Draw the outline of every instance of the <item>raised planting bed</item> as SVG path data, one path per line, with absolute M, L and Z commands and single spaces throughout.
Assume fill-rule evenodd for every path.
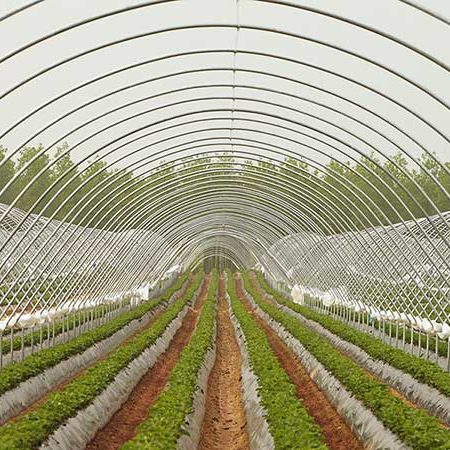
M 359 331 L 347 326 L 339 321 L 311 310 L 311 309 L 293 302 L 281 294 L 270 287 L 260 274 L 258 280 L 263 289 L 268 293 L 279 303 L 286 306 L 299 313 L 306 318 L 315 321 L 334 334 L 349 342 L 353 343 L 362 349 L 374 358 L 383 361 L 404 372 L 409 374 L 419 381 L 433 387 L 446 396 L 450 396 L 450 373 L 445 371 L 433 363 L 407 353 L 400 349 L 397 349 L 363 332 Z
M 301 401 L 315 421 L 320 427 L 325 438 L 325 444 L 332 450 L 360 450 L 364 448 L 363 443 L 372 448 L 395 448 L 396 437 L 389 440 L 388 433 L 384 426 L 365 408 L 354 400 L 341 384 L 330 374 L 290 335 L 280 326 L 272 320 L 255 305 L 245 291 L 240 277 L 235 277 L 235 285 L 238 297 L 244 305 L 247 311 L 251 312 L 259 327 L 265 332 L 271 348 L 296 389 L 297 398 Z M 377 441 L 373 434 L 383 435 L 383 440 Z M 365 417 L 364 421 L 352 419 Z M 371 434 L 363 432 L 370 428 Z M 366 426 L 370 421 L 370 427 Z
M 52 393 L 41 403 L 13 421 L 3 426 L 0 430 L 0 449 L 11 450 L 22 450 L 38 448 L 60 425 L 93 402 L 96 397 L 101 394 L 121 371 L 156 341 L 187 304 L 198 287 L 198 283 L 194 283 L 186 292 L 184 296 L 176 301 L 163 312 L 151 326 L 117 349 L 107 357 L 88 369 L 60 390 Z
M 114 381 L 96 402 L 90 407 L 82 411 L 74 418 L 69 421 L 66 427 L 61 427 L 48 444 L 69 441 L 71 445 L 75 443 L 88 450 L 106 449 L 111 450 L 119 449 L 125 442 L 134 437 L 136 428 L 147 416 L 148 411 L 166 387 L 172 371 L 179 359 L 181 352 L 188 345 L 193 334 L 208 293 L 211 277 L 206 276 L 199 291 L 195 295 L 193 300 L 170 325 L 158 341 L 138 358 L 133 361 L 133 366 L 138 367 L 137 375 L 128 369 L 118 377 Z M 82 428 L 84 436 L 80 437 L 80 423 L 84 424 Z M 105 407 L 109 409 L 106 414 L 102 412 Z M 109 397 L 107 390 L 111 393 Z
M 244 306 L 238 299 L 233 280 L 231 274 L 228 278 L 228 289 L 232 310 L 238 321 L 245 335 L 251 366 L 259 381 L 261 402 L 267 413 L 266 417 L 276 449 L 327 449 L 320 429 L 301 402 L 297 398 L 295 388 L 288 376 L 281 366 L 272 350 L 265 334 L 260 328 L 255 320 L 246 310 Z
M 189 344 L 182 351 L 179 359 L 170 376 L 166 390 L 160 395 L 148 412 L 148 418 L 138 426 L 136 436 L 125 444 L 122 449 L 126 450 L 143 449 L 156 449 L 167 450 L 176 449 L 180 437 L 186 432 L 184 427 L 188 414 L 192 412 L 195 394 L 198 387 L 198 374 L 201 369 L 208 351 L 214 345 L 215 335 L 216 299 L 218 283 L 217 273 L 213 273 L 208 295 L 199 318 L 197 326 Z
M 423 408 L 433 415 L 437 417 L 446 425 L 450 427 L 450 398 L 440 392 L 435 388 L 419 381 L 409 374 L 379 359 L 375 359 L 360 347 L 342 338 L 329 330 L 316 321 L 307 318 L 287 306 L 280 303 L 275 303 L 275 299 L 269 294 L 262 290 L 254 277 L 250 274 L 250 281 L 265 298 L 277 305 L 281 310 L 292 316 L 311 331 L 316 333 L 324 338 L 337 349 L 373 375 L 382 382 L 387 384 L 413 404 Z
M 247 419 L 243 401 L 242 382 L 242 360 L 240 348 L 235 335 L 235 330 L 230 315 L 228 302 L 225 296 L 226 289 L 225 279 L 221 278 L 219 285 L 217 320 L 216 356 L 209 378 L 206 382 L 206 397 L 202 407 L 198 407 L 195 412 L 199 415 L 199 422 L 202 422 L 198 442 L 191 442 L 184 448 L 188 450 L 193 449 L 193 443 L 198 450 L 216 450 L 218 443 L 224 448 L 231 450 L 244 450 L 249 449 L 249 436 L 247 430 Z
M 248 275 L 243 276 L 245 287 L 259 307 L 289 332 L 328 370 L 359 400 L 372 411 L 377 418 L 403 441 L 409 448 L 426 450 L 450 448 L 450 431 L 442 426 L 436 418 L 429 415 L 423 410 L 414 407 L 391 393 L 388 386 L 376 380 L 362 368 L 337 350 L 323 338 L 301 325 L 298 320 L 267 301 L 262 299 L 258 291 L 249 283 Z

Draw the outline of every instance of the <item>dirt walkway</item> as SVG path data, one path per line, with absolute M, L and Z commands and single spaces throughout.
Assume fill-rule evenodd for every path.
M 225 290 L 224 279 L 220 279 L 219 290 L 220 296 L 217 323 L 217 357 L 208 381 L 205 416 L 203 422 L 198 450 L 247 450 L 249 446 L 246 419 L 242 401 L 241 382 L 241 356 L 239 347 L 234 333 L 234 329 L 229 315 L 227 302 L 223 296 Z
M 308 412 L 315 420 L 321 428 L 325 438 L 327 446 L 331 449 L 336 450 L 352 450 L 363 449 L 363 446 L 354 435 L 348 425 L 330 403 L 325 395 L 309 376 L 303 368 L 295 354 L 270 326 L 255 314 L 250 303 L 246 298 L 243 292 L 241 280 L 235 279 L 237 293 L 240 299 L 246 307 L 248 311 L 252 313 L 258 324 L 265 332 L 271 347 L 278 359 L 281 365 L 288 375 L 292 383 L 296 386 L 297 397 L 302 400 Z
M 165 387 L 172 371 L 178 360 L 181 352 L 189 342 L 195 329 L 200 311 L 205 301 L 210 279 L 208 276 L 194 307 L 190 308 L 183 321 L 182 325 L 176 333 L 168 348 L 158 359 L 152 368 L 145 374 L 121 408 L 104 428 L 100 430 L 86 448 L 92 450 L 111 450 L 120 448 L 126 441 L 134 437 L 136 428 L 139 424 L 147 418 L 148 411 Z

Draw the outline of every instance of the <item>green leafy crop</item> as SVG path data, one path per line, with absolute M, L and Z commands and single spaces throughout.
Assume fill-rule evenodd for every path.
M 251 365 L 255 374 L 259 380 L 261 401 L 267 413 L 267 421 L 277 450 L 327 449 L 319 427 L 314 421 L 296 395 L 295 388 L 288 376 L 281 366 L 272 350 L 264 332 L 259 327 L 255 320 L 245 309 L 237 297 L 233 281 L 229 276 L 228 290 L 233 311 L 245 335 Z
M 437 418 L 431 416 L 424 410 L 412 407 L 391 393 L 389 386 L 378 381 L 350 359 L 342 354 L 327 341 L 313 332 L 301 325 L 298 320 L 268 302 L 263 300 L 249 280 L 248 275 L 244 275 L 245 288 L 252 296 L 261 309 L 282 325 L 312 354 L 359 400 L 363 402 L 374 414 L 383 423 L 405 443 L 412 448 L 424 450 L 450 449 L 450 431 L 442 427 Z
M 212 346 L 214 338 L 213 329 L 215 317 L 217 286 L 217 275 L 213 272 L 212 278 L 207 298 L 200 315 L 196 329 L 189 344 L 181 352 L 180 358 L 172 372 L 165 391 L 159 397 L 150 409 L 148 418 L 138 427 L 136 436 L 121 448 L 125 450 L 172 450 L 176 450 L 178 440 L 183 432 L 183 425 L 188 414 L 192 412 L 195 391 L 197 387 L 198 373 L 201 367 L 208 349 Z
M 158 338 L 176 317 L 191 298 L 200 283 L 200 276 L 195 283 L 187 290 L 184 296 L 169 306 L 153 324 L 150 328 L 140 333 L 130 341 L 121 346 L 109 356 L 88 369 L 80 376 L 76 378 L 61 390 L 50 394 L 46 400 L 35 409 L 25 414 L 16 420 L 7 424 L 0 428 L 0 450 L 25 450 L 38 448 L 58 427 L 71 417 L 75 416 L 78 411 L 86 407 L 113 381 L 117 374 L 135 359 L 147 348 L 155 343 Z

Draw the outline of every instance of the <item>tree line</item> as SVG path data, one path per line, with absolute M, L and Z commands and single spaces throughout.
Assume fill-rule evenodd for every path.
M 125 169 L 109 169 L 106 161 L 98 159 L 81 169 L 77 167 L 70 154 L 68 144 L 63 144 L 53 155 L 42 153 L 42 146 L 30 146 L 21 150 L 17 159 L 4 161 L 8 153 L 6 149 L 0 146 L 0 189 L 4 191 L 0 197 L 0 202 L 28 211 L 86 226 L 121 230 L 131 227 L 157 227 L 157 222 L 147 223 L 144 218 L 171 204 L 198 185 L 197 172 L 206 170 L 201 179 L 209 182 L 202 189 L 237 187 L 259 193 L 282 198 L 295 218 L 296 210 L 309 217 L 324 234 L 363 229 L 375 225 L 385 225 L 450 210 L 450 162 L 439 163 L 433 155 L 423 153 L 418 160 L 419 164 L 411 164 L 401 152 L 381 161 L 374 153 L 362 157 L 356 162 L 342 162 L 331 159 L 324 167 L 313 165 L 302 159 L 286 158 L 282 163 L 262 157 L 257 161 L 246 160 L 229 153 L 189 156 L 176 163 L 163 162 L 143 177 Z M 128 223 L 129 214 L 118 215 L 128 204 L 139 207 L 146 204 L 148 214 L 132 224 Z M 28 165 L 27 169 L 13 181 L 15 175 Z M 169 209 L 165 220 L 169 220 L 172 214 Z M 297 218 L 301 227 L 303 220 Z M 43 170 L 53 162 L 51 168 Z

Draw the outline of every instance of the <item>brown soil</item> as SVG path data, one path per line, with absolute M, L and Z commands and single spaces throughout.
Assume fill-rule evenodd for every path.
M 202 426 L 198 450 L 247 450 L 249 447 L 246 418 L 242 402 L 241 379 L 241 356 L 239 346 L 235 336 L 234 329 L 230 318 L 226 300 L 223 296 L 224 290 L 224 279 L 221 278 L 219 286 L 219 306 L 217 323 L 216 360 L 208 380 L 206 399 L 206 411 Z
M 155 363 L 143 377 L 122 406 L 114 415 L 106 426 L 98 432 L 86 448 L 92 450 L 109 450 L 118 449 L 127 441 L 134 437 L 137 426 L 147 418 L 149 410 L 165 387 L 172 371 L 178 360 L 181 352 L 189 342 L 195 329 L 200 311 L 205 301 L 210 279 L 208 276 L 194 307 L 190 308 L 183 321 L 181 326 L 170 343 L 168 349 L 159 357 Z
M 50 391 L 42 397 L 34 402 L 30 405 L 22 410 L 16 415 L 12 417 L 9 421 L 15 421 L 32 411 L 36 410 L 41 404 L 45 403 L 50 395 L 56 392 L 60 392 L 70 383 L 75 379 L 83 375 L 87 369 L 95 365 L 101 361 L 107 358 L 120 346 L 122 346 L 131 341 L 132 339 L 145 330 L 151 327 L 154 323 L 163 313 L 167 307 L 167 305 L 161 305 L 156 308 L 154 313 L 150 320 L 141 326 L 129 336 L 122 341 L 109 352 L 100 358 L 88 365 L 84 367 L 78 372 L 57 385 Z M 191 276 L 188 282 L 184 288 L 180 292 L 179 298 L 185 293 L 194 280 Z
M 352 432 L 348 425 L 331 404 L 325 395 L 310 377 L 302 366 L 295 354 L 270 326 L 255 313 L 250 303 L 243 293 L 241 281 L 239 279 L 235 279 L 237 294 L 247 309 L 253 316 L 259 325 L 265 332 L 271 347 L 278 359 L 281 365 L 286 372 L 296 388 L 297 397 L 301 399 L 309 414 L 314 418 L 316 422 L 321 428 L 327 445 L 330 449 L 343 450 L 362 449 L 364 448 Z

